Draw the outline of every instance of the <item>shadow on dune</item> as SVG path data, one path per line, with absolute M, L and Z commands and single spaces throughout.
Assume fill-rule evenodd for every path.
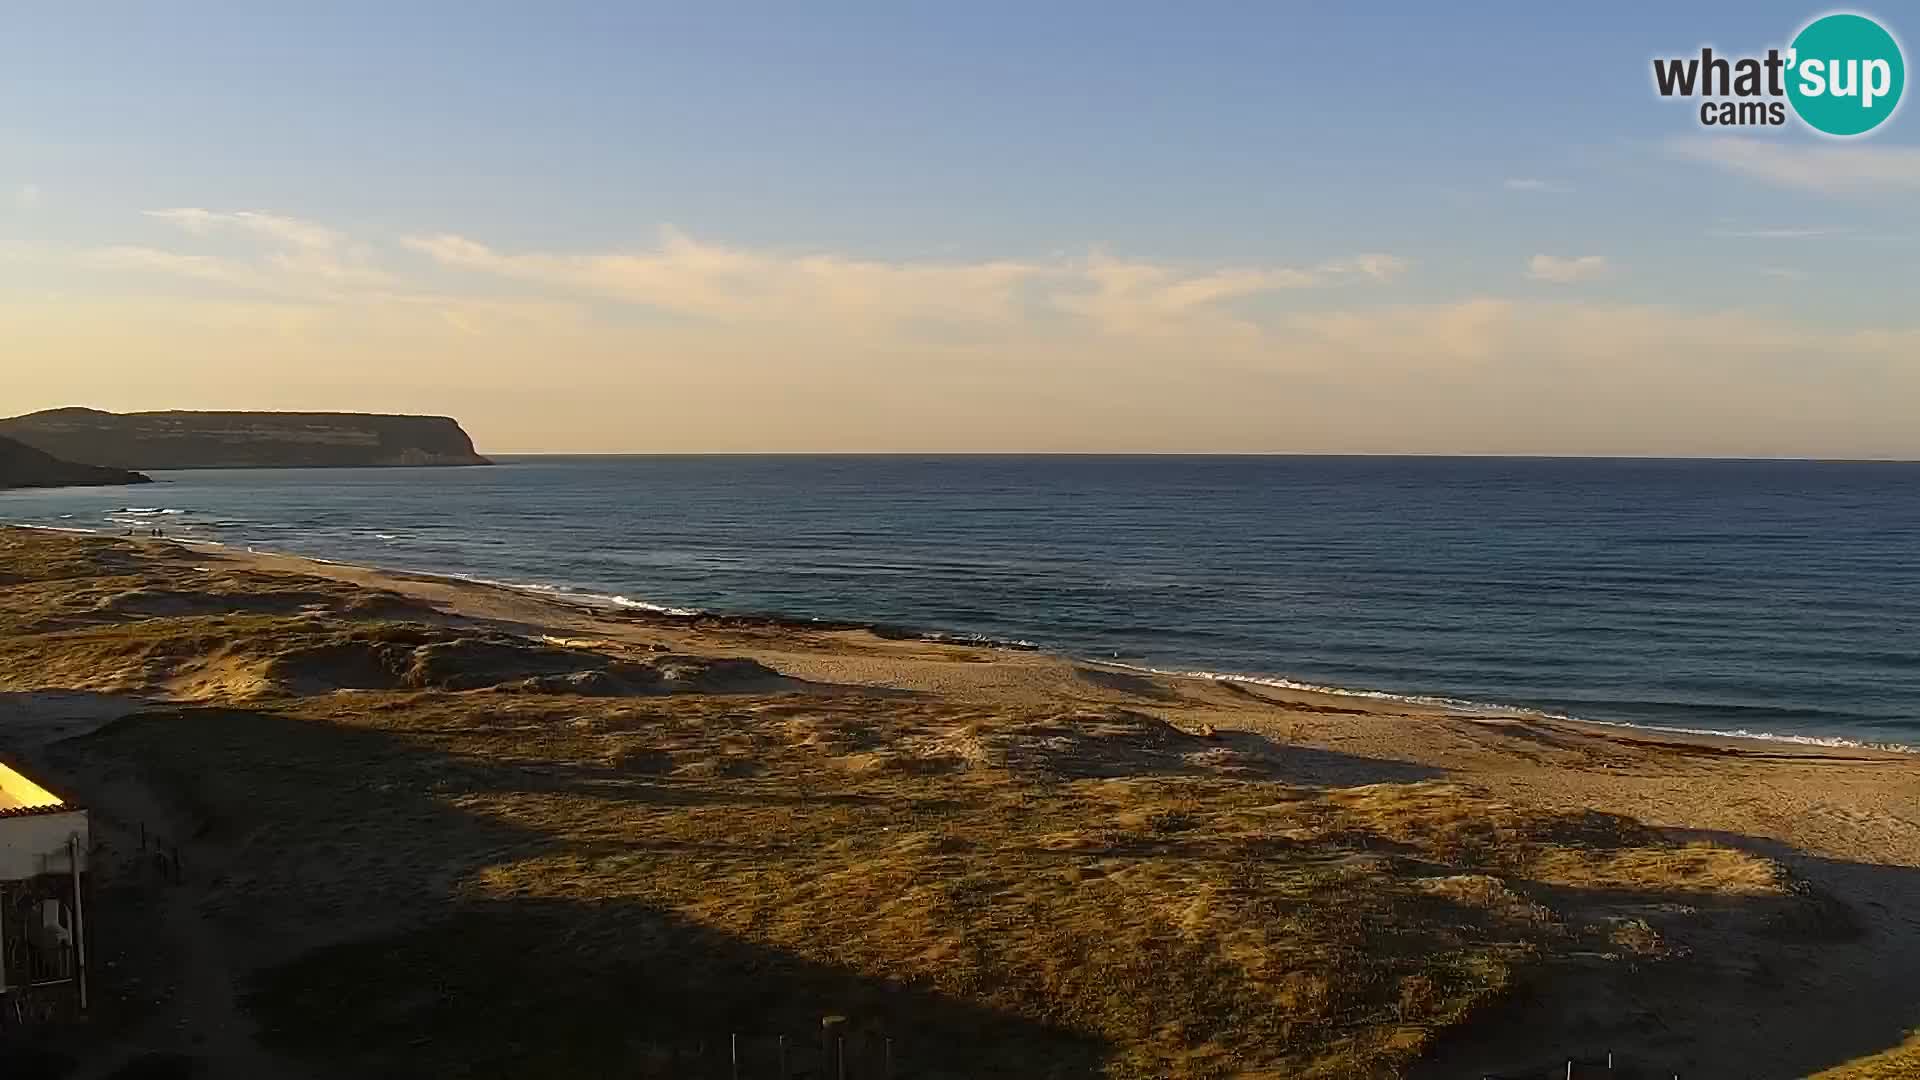
M 1448 1080 L 1460 1076 L 1561 1077 L 1568 1057 L 1595 1059 L 1616 1053 L 1621 1077 L 1734 1076 L 1784 1080 L 1801 1077 L 1898 1045 L 1920 1022 L 1911 979 L 1920 966 L 1920 869 L 1812 857 L 1775 840 L 1722 832 L 1676 829 L 1665 834 L 1678 841 L 1709 843 L 1772 859 L 1793 871 L 1799 887 L 1789 897 L 1623 889 L 1559 889 L 1535 884 L 1522 890 L 1557 910 L 1578 907 L 1662 927 L 1687 951 L 1683 957 L 1634 965 L 1555 966 L 1533 972 L 1507 1001 L 1445 1037 L 1410 1075 L 1415 1080 Z
M 0 752 L 31 757 L 49 743 L 85 735 L 121 717 L 148 707 L 151 702 L 134 695 L 74 690 L 47 690 L 43 691 L 0 691 Z
M 1076 666 L 1073 673 L 1076 678 L 1097 687 L 1157 702 L 1173 702 L 1180 699 L 1180 695 L 1161 680 L 1145 675 L 1105 669 Z
M 473 1077 L 728 1076 L 732 1035 L 742 1036 L 742 1077 L 776 1077 L 781 1034 L 796 1077 L 816 1069 L 821 1018 L 842 1015 L 859 1061 L 847 1075 L 872 1080 L 890 1038 L 899 1077 L 1097 1076 L 1117 1047 L 1064 1024 L 983 1005 L 972 994 L 886 978 L 885 970 L 816 950 L 805 955 L 699 922 L 685 910 L 595 891 L 594 862 L 682 857 L 693 874 L 705 859 L 759 859 L 781 841 L 726 824 L 736 807 L 912 805 L 922 795 L 797 791 L 729 779 L 723 788 L 543 753 L 552 716 L 525 726 L 462 729 L 503 740 L 492 757 L 449 749 L 441 713 L 423 713 L 417 730 L 356 723 L 344 703 L 336 720 L 240 709 L 153 709 L 56 746 L 54 757 L 99 786 L 74 793 L 110 814 L 127 813 L 124 792 L 135 776 L 164 800 L 186 843 L 198 910 L 217 923 L 244 963 L 231 974 L 267 1044 L 340 1075 Z M 1920 966 L 1912 920 L 1920 916 L 1920 871 L 1819 860 L 1750 836 L 1677 834 L 1778 859 L 1825 891 L 1793 898 L 1509 883 L 1549 907 L 1627 925 L 1639 919 L 1691 952 L 1675 958 L 1598 962 L 1579 955 L 1534 969 L 1508 997 L 1441 1041 L 1410 1076 L 1559 1075 L 1567 1055 L 1619 1054 L 1623 1065 L 1655 1064 L 1659 1075 L 1795 1077 L 1896 1044 L 1916 1019 L 1909 978 Z M 1129 714 L 1095 718 L 1150 752 L 1142 775 L 1186 775 L 1186 753 L 1224 746 L 1269 770 L 1256 778 L 1345 785 L 1430 779 L 1434 770 L 1283 746 L 1249 735 L 1190 735 Z M 721 828 L 697 844 L 579 828 L 620 803 L 714 808 Z M 1176 828 L 1146 847 L 1094 854 L 1237 861 L 1302 855 Z M 604 797 L 546 832 L 501 813 L 520 794 Z M 141 895 L 130 890 L 101 905 L 101 926 L 122 972 L 144 970 L 135 953 L 152 945 L 112 930 Z M 1314 858 L 1414 859 L 1385 837 L 1318 840 Z M 1062 758 L 1101 750 L 1054 719 L 1030 734 Z M 1429 923 L 1453 926 L 1481 918 L 1498 937 L 1507 917 L 1440 899 Z M 489 866 L 545 866 L 503 888 L 473 887 Z M 179 1049 L 163 1031 L 127 1044 L 147 1055 Z M 1432 879 L 1472 869 L 1434 864 L 1410 869 Z M 445 707 L 481 709 L 492 699 L 457 697 Z M 1604 846 L 1606 836 L 1579 832 L 1578 843 Z
M 55 760 L 98 786 L 76 793 L 124 823 L 137 811 L 125 798 L 134 775 L 157 796 L 180 840 L 198 907 L 256 967 L 232 971 L 233 990 L 260 1025 L 261 1043 L 338 1075 L 533 1078 L 730 1076 L 731 1035 L 741 1036 L 742 1078 L 778 1077 L 779 1036 L 786 1036 L 791 1076 L 826 1076 L 819 1058 L 823 1017 L 843 1016 L 849 1077 L 879 1078 L 890 1045 L 898 1077 L 1096 1076 L 1109 1048 L 1083 1033 L 755 942 L 630 897 L 517 897 L 479 894 L 468 886 L 481 867 L 553 855 L 576 859 L 645 858 L 663 848 L 697 854 L 699 845 L 598 842 L 554 836 L 458 806 L 463 795 L 537 790 L 556 770 L 447 752 L 394 731 L 298 719 L 270 711 L 167 707 L 125 718 L 58 748 Z M 135 955 L 158 944 L 115 932 L 113 924 L 145 901 L 137 889 L 103 889 L 101 994 L 113 996 L 128 973 L 151 972 L 160 958 Z M 134 1061 L 172 1052 L 190 1031 L 133 1032 L 115 1045 L 119 1059 Z M 228 1076 L 220 1059 L 186 1047 L 207 1076 Z M 587 769 L 573 780 L 595 788 L 613 778 Z M 711 848 L 752 855 L 747 839 Z M 623 786 L 621 799 L 646 797 Z
M 1313 787 L 1348 787 L 1382 783 L 1407 783 L 1440 779 L 1449 774 L 1444 770 L 1416 763 L 1353 754 L 1341 751 L 1286 744 L 1252 732 L 1242 731 L 1218 731 L 1212 737 L 1259 764 L 1262 779 Z
M 1343 787 L 1379 783 L 1403 783 L 1440 778 L 1444 772 L 1428 766 L 1283 743 L 1253 732 L 1234 730 L 1188 731 L 1155 716 L 1121 707 L 1028 720 L 1017 720 L 982 734 L 980 739 L 1006 767 L 1019 771 L 1047 772 L 1063 778 L 1080 779 L 1126 776 L 1224 776 L 1310 786 Z
M 900 1077 L 1095 1077 L 1107 1048 L 1084 1036 L 909 986 L 807 960 L 689 922 L 675 914 L 637 904 L 524 900 L 471 904 L 425 928 L 318 949 L 258 979 L 250 1000 L 270 1042 L 360 1076 L 583 1077 L 723 1077 L 732 1075 L 730 1057 L 738 1035 L 742 1077 L 778 1078 L 782 1035 L 792 1076 L 826 1076 L 820 1053 L 824 1017 L 842 1016 L 849 1076 L 880 1078 L 889 1049 Z

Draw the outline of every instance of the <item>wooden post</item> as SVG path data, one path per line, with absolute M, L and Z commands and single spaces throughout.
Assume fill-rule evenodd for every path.
M 88 1006 L 88 990 L 86 940 L 82 893 L 82 880 L 79 860 L 81 853 L 78 835 L 71 835 L 69 841 L 70 866 L 73 894 L 74 930 L 76 957 L 76 972 L 79 1006 L 82 1013 L 86 1013 Z
M 732 1080 L 740 1080 L 738 1034 L 732 1032 L 730 1042 L 731 1068 Z
M 836 1051 L 838 1047 L 840 1033 L 844 1030 L 847 1017 L 840 1015 L 824 1016 L 821 1022 L 821 1060 L 820 1077 L 825 1080 L 834 1076 L 835 1072 Z
M 883 1050 L 883 1064 L 885 1080 L 894 1080 L 895 1072 L 893 1050 L 893 1042 L 890 1036 L 884 1039 Z
M 836 1039 L 836 1054 L 838 1069 L 837 1075 L 839 1080 L 846 1080 L 847 1076 L 844 1035 Z
M 789 1069 L 787 1039 L 782 1033 L 777 1039 L 779 1080 L 789 1080 Z

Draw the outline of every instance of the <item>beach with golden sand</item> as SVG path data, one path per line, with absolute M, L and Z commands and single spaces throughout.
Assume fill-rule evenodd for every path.
M 54 1048 L 94 1077 L 142 1060 L 186 1060 L 209 1076 L 1280 1077 L 1886 1077 L 1920 1075 L 1912 973 L 1920 968 L 1920 755 L 1701 736 L 1151 674 L 1052 655 L 779 620 L 607 610 L 485 584 L 157 540 L 0 528 L 0 751 L 93 815 L 94 1010 Z

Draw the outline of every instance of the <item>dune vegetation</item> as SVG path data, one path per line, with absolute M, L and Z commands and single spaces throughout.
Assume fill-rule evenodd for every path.
M 689 654 L 672 638 L 579 644 L 458 618 L 400 595 L 219 565 L 183 548 L 0 532 L 0 695 L 86 694 L 129 703 L 115 719 L 47 750 L 100 807 L 112 876 L 103 926 L 154 889 L 182 888 L 215 939 L 262 1051 L 336 1075 L 526 1077 L 726 1075 L 736 1047 L 746 1076 L 820 1075 L 824 1017 L 853 1076 L 1390 1077 L 1547 982 L 1570 988 L 1687 967 L 1689 926 L 1765 939 L 1838 940 L 1858 932 L 1845 908 L 1768 859 L 1593 811 L 1526 809 L 1430 771 L 1379 761 L 1359 784 L 1309 783 L 1287 744 L 1130 706 L 997 704 L 785 677 L 753 658 Z M 162 825 L 187 851 L 187 886 L 156 885 L 129 852 L 134 823 Z M 178 958 L 122 936 L 107 980 L 164 986 Z M 119 1022 L 139 1031 L 142 992 L 121 985 Z

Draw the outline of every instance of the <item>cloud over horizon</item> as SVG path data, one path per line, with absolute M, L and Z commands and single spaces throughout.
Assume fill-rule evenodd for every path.
M 242 256 L 189 253 L 146 245 L 124 244 L 90 251 L 86 256 L 95 266 L 174 273 L 257 291 L 303 296 L 317 289 L 392 287 L 399 279 L 373 264 L 373 249 L 332 228 L 301 219 L 257 211 L 217 212 L 193 206 L 143 211 L 144 216 L 201 238 L 233 233 L 260 246 Z
M 1545 254 L 1536 254 L 1529 260 L 1527 274 L 1531 279 L 1558 284 L 1567 284 L 1604 277 L 1613 271 L 1613 266 L 1605 256 L 1595 255 L 1564 257 Z
M 1920 191 L 1920 147 L 1865 143 L 1793 143 L 1742 136 L 1695 136 L 1670 138 L 1665 145 L 1670 154 L 1782 187 L 1830 195 L 1868 195 Z
M 24 381 L 21 405 L 377 408 L 458 413 L 492 450 L 1128 450 L 1920 456 L 1905 404 L 1920 397 L 1920 330 L 1898 326 L 1831 332 L 1755 311 L 1697 311 L 1472 290 L 1431 298 L 1448 268 L 1416 276 L 1406 256 L 1373 253 L 1260 264 L 1193 263 L 1111 256 L 928 262 L 716 244 L 667 228 L 651 247 L 595 251 L 507 250 L 455 232 L 366 236 L 289 215 L 176 208 L 145 215 L 180 241 L 91 249 L 80 265 L 109 275 L 122 292 L 85 301 L 0 302 L 0 330 L 26 350 L 62 359 Z M 1527 275 L 1555 285 L 1592 280 L 1618 269 L 1605 255 L 1530 257 Z
M 1543 179 L 1530 177 L 1507 178 L 1502 185 L 1508 191 L 1547 193 L 1570 193 L 1572 189 L 1568 185 Z
M 1409 270 L 1408 259 L 1373 252 L 1302 266 L 1184 267 L 1094 253 L 1084 258 L 1045 261 L 993 260 L 964 263 L 885 261 L 821 254 L 788 254 L 711 244 L 666 226 L 655 249 L 597 253 L 501 252 L 457 233 L 406 237 L 402 243 L 444 267 L 632 302 L 677 314 L 753 322 L 857 317 L 885 321 L 928 319 L 1004 324 L 1042 311 L 1081 316 L 1112 330 L 1140 329 L 1208 314 L 1234 301 L 1282 291 L 1391 281 Z

